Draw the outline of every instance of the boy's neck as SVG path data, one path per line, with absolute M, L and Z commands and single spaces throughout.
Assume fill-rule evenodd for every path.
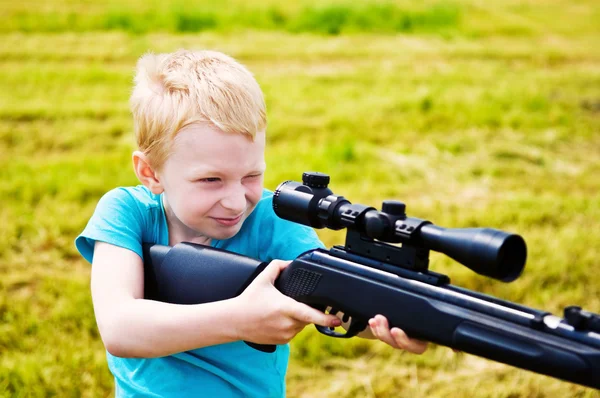
M 167 220 L 169 233 L 169 245 L 172 246 L 182 242 L 188 242 L 200 244 L 210 246 L 212 240 L 208 237 L 188 234 L 178 232 L 176 228 Z

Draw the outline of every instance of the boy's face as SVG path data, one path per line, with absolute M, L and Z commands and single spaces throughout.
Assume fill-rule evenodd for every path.
M 186 127 L 179 132 L 174 141 L 173 151 L 158 174 L 165 194 L 165 207 L 170 228 L 176 228 L 178 236 L 191 240 L 197 237 L 208 237 L 214 239 L 226 239 L 235 236 L 262 196 L 264 171 L 266 167 L 264 158 L 265 132 L 258 133 L 253 141 L 241 134 L 225 133 L 212 125 L 196 123 Z

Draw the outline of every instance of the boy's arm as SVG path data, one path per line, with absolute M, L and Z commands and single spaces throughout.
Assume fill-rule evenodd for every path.
M 204 306 L 187 306 L 167 304 L 143 299 L 143 264 L 141 258 L 132 251 L 102 242 L 96 242 L 92 267 L 91 288 L 95 314 L 102 339 L 107 350 L 115 356 L 138 357 L 153 357 L 167 355 L 196 347 L 233 341 L 236 339 L 235 330 L 229 326 L 230 315 L 234 309 L 231 300 Z M 211 325 L 221 325 L 216 328 Z
M 95 314 L 102 339 L 107 350 L 115 356 L 130 357 L 158 357 L 201 347 L 240 340 L 245 340 L 263 344 L 280 344 L 288 342 L 309 322 L 325 326 L 339 326 L 339 318 L 322 313 L 283 295 L 274 288 L 273 283 L 287 262 L 273 261 L 252 283 L 241 295 L 235 298 L 212 303 L 193 305 L 177 305 L 143 299 L 143 263 L 141 258 L 132 251 L 103 242 L 96 242 L 92 267 L 91 288 Z

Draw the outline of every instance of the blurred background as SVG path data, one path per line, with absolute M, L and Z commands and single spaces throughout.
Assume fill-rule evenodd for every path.
M 136 60 L 147 51 L 170 52 L 179 48 L 220 50 L 233 56 L 253 70 L 266 95 L 269 121 L 266 187 L 273 189 L 283 180 L 299 180 L 303 171 L 316 170 L 331 174 L 333 192 L 354 202 L 379 206 L 384 198 L 406 201 L 408 214 L 448 227 L 490 226 L 523 234 L 529 246 L 528 264 L 522 277 L 509 285 L 479 276 L 441 255 L 432 254 L 431 269 L 450 275 L 454 284 L 560 314 L 564 306 L 576 303 L 600 313 L 600 5 L 596 0 L 410 1 L 300 0 L 296 2 L 225 0 L 219 2 L 24 0 L 0 2 L 0 257 L 0 397 L 112 397 L 113 385 L 95 323 L 89 291 L 90 266 L 77 253 L 72 241 L 84 227 L 101 195 L 116 186 L 137 184 L 130 158 L 134 145 L 128 102 Z M 433 345 L 423 357 L 392 350 L 381 343 L 354 339 L 343 341 L 324 337 L 309 327 L 292 342 L 292 356 L 287 379 L 289 397 L 599 397 L 598 392 Z M 327 246 L 343 243 L 344 233 L 318 231 Z

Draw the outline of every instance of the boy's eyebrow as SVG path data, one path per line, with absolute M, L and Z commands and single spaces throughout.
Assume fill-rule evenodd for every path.
M 195 167 L 197 168 L 188 169 L 188 174 L 193 176 L 204 175 L 220 175 L 225 174 L 222 169 L 219 169 L 207 167 Z M 248 170 L 243 174 L 246 175 L 259 174 L 263 174 L 266 170 L 266 165 L 262 164 Z

